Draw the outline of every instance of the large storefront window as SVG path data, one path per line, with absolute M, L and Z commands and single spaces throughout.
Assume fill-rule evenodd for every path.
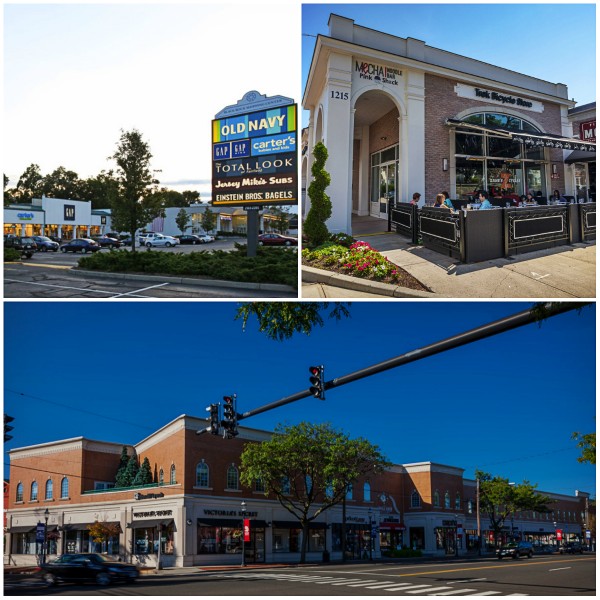
M 369 545 L 371 541 L 370 534 L 370 526 L 367 524 L 346 524 L 345 549 L 345 554 L 347 558 L 352 558 L 359 559 L 369 555 Z M 342 532 L 343 528 L 342 524 L 334 523 L 332 526 L 332 551 L 342 551 Z
M 279 553 L 300 552 L 302 545 L 302 529 L 298 528 L 273 528 L 273 553 Z M 325 543 L 326 537 L 324 528 L 312 529 L 309 529 L 308 552 L 322 552 L 325 548 Z
M 198 554 L 241 554 L 242 545 L 241 534 L 241 521 L 239 527 L 203 526 L 198 526 Z
M 547 197 L 546 178 L 543 146 L 534 146 L 499 135 L 494 135 L 492 131 L 471 132 L 457 130 L 455 136 L 456 194 L 459 199 L 469 200 L 481 189 L 489 190 L 490 196 L 498 198 L 520 196 L 529 192 Z M 498 127 L 521 132 L 540 132 L 535 126 L 517 117 L 492 113 L 481 113 L 462 119 L 468 123 Z

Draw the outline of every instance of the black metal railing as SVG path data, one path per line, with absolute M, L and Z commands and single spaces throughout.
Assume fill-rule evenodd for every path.
M 584 241 L 596 239 L 596 203 L 587 203 L 585 204 L 580 204 L 579 209 L 581 236 Z
M 418 207 L 409 203 L 391 203 L 389 214 L 389 232 L 393 226 L 398 234 L 403 235 L 410 238 L 412 243 L 417 243 L 419 238 L 419 230 Z
M 463 242 L 464 214 L 462 210 L 457 213 L 451 213 L 447 210 L 425 207 L 420 210 L 419 227 L 424 246 L 458 259 L 464 262 L 464 246 Z
M 539 206 L 531 208 L 521 208 L 505 209 L 504 216 L 505 229 L 504 227 L 505 255 L 508 256 L 522 252 L 562 245 L 570 243 L 569 226 L 569 215 L 567 206 Z

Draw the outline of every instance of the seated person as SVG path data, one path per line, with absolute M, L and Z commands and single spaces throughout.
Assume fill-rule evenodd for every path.
M 454 208 L 448 192 L 444 192 L 442 193 L 444 197 L 443 203 L 445 207 L 453 210 Z
M 433 207 L 438 208 L 449 208 L 444 202 L 445 199 L 444 194 L 436 194 L 436 198 Z
M 537 203 L 532 193 L 528 191 L 523 202 L 525 205 L 530 206 L 537 205 Z
M 421 196 L 417 191 L 415 194 L 414 192 L 412 199 L 410 203 L 412 205 L 418 205 Z
M 483 210 L 492 209 L 493 207 L 489 200 L 489 195 L 487 191 L 483 190 L 479 192 L 479 194 L 478 199 L 481 204 L 479 208 L 479 210 Z
M 554 190 L 550 200 L 551 200 L 552 203 L 566 203 L 567 201 L 565 197 L 556 189 L 557 190 Z

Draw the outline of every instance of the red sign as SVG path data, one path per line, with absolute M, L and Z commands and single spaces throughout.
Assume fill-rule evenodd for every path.
M 559 541 L 563 540 L 562 539 L 562 533 L 563 533 L 561 529 L 557 529 L 556 532 L 556 539 Z
M 580 124 L 580 139 L 583 141 L 596 142 L 596 121 L 594 120 L 592 121 L 584 122 Z
M 244 542 L 250 542 L 250 520 L 248 519 L 244 519 L 243 524 L 243 528 Z

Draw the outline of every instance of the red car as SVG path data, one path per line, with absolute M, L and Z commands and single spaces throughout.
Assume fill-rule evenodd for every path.
M 272 233 L 266 233 L 258 236 L 259 245 L 284 246 L 298 246 L 298 239 L 290 237 Z

